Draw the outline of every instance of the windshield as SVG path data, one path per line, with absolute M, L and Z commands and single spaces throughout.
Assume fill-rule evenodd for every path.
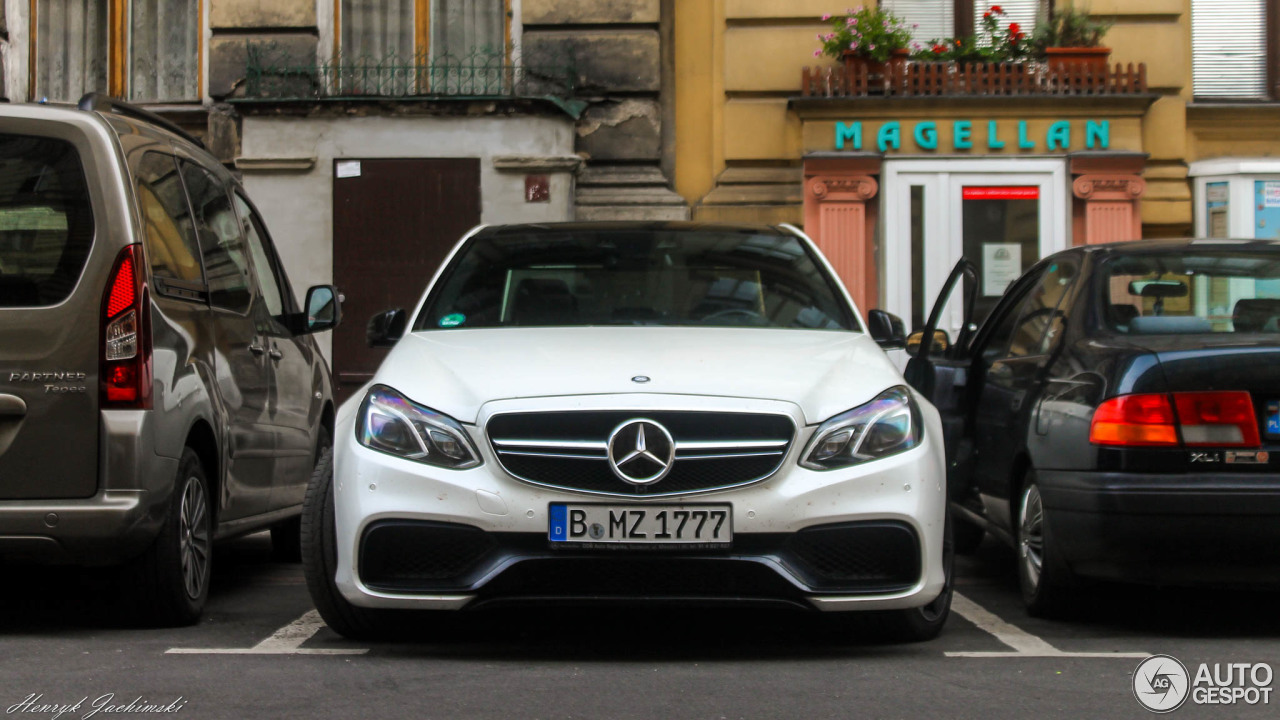
M 1127 334 L 1241 333 L 1280 333 L 1280 253 L 1271 248 L 1212 251 L 1190 247 L 1167 253 L 1146 253 L 1116 256 L 1106 262 L 1102 275 L 1102 287 L 1107 299 L 1106 323 L 1115 331 Z
M 725 232 L 633 229 L 588 230 L 576 229 L 478 237 L 458 254 L 416 321 L 415 330 L 523 326 L 654 325 L 735 326 L 848 330 L 858 327 L 849 309 L 807 247 L 794 236 Z

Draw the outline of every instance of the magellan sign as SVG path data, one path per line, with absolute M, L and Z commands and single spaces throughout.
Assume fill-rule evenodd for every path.
M 923 151 L 935 151 L 948 143 L 951 150 L 961 151 L 984 148 L 989 151 L 1015 150 L 1020 151 L 1065 151 L 1073 149 L 1106 150 L 1110 145 L 1110 122 L 1106 120 L 1069 121 L 1061 120 L 1050 123 L 1042 133 L 1030 130 L 1026 120 L 1016 121 L 1016 130 L 1011 124 L 995 121 L 952 120 L 940 122 L 928 120 L 905 124 L 898 120 L 882 122 L 877 128 L 868 127 L 865 133 L 862 121 L 836 122 L 834 128 L 835 150 L 864 150 L 864 141 L 879 152 L 900 151 L 905 143 Z

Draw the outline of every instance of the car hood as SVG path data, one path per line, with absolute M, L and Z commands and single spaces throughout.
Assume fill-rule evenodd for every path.
M 408 334 L 393 348 L 373 380 L 396 389 L 411 399 L 467 423 L 475 423 L 482 405 L 492 400 L 577 395 L 637 393 L 712 396 L 790 401 L 800 407 L 808 424 L 816 423 L 868 401 L 887 387 L 904 384 L 900 373 L 868 335 L 853 332 L 774 329 L 620 327 L 587 327 L 579 328 L 515 328 L 430 331 Z M 633 378 L 646 375 L 651 381 L 639 384 Z

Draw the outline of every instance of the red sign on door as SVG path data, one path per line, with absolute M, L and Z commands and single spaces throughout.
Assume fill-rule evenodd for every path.
M 976 186 L 974 187 L 963 187 L 962 192 L 962 200 L 1015 200 L 1038 199 L 1039 195 L 1039 186 Z

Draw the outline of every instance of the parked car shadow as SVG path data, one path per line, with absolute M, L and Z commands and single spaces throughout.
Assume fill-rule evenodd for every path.
M 1013 550 L 988 536 L 975 554 L 958 558 L 959 592 L 966 593 L 966 585 L 977 584 L 998 588 L 1002 599 L 1008 599 L 997 611 L 1005 620 L 1017 625 L 1049 623 L 1075 635 L 1099 631 L 1106 633 L 1117 632 L 1175 638 L 1280 638 L 1280 615 L 1274 611 L 1280 604 L 1280 585 L 1186 587 L 1114 582 L 1092 582 L 1081 587 L 1071 613 L 1063 618 L 1047 621 L 1030 618 L 1023 609 Z

